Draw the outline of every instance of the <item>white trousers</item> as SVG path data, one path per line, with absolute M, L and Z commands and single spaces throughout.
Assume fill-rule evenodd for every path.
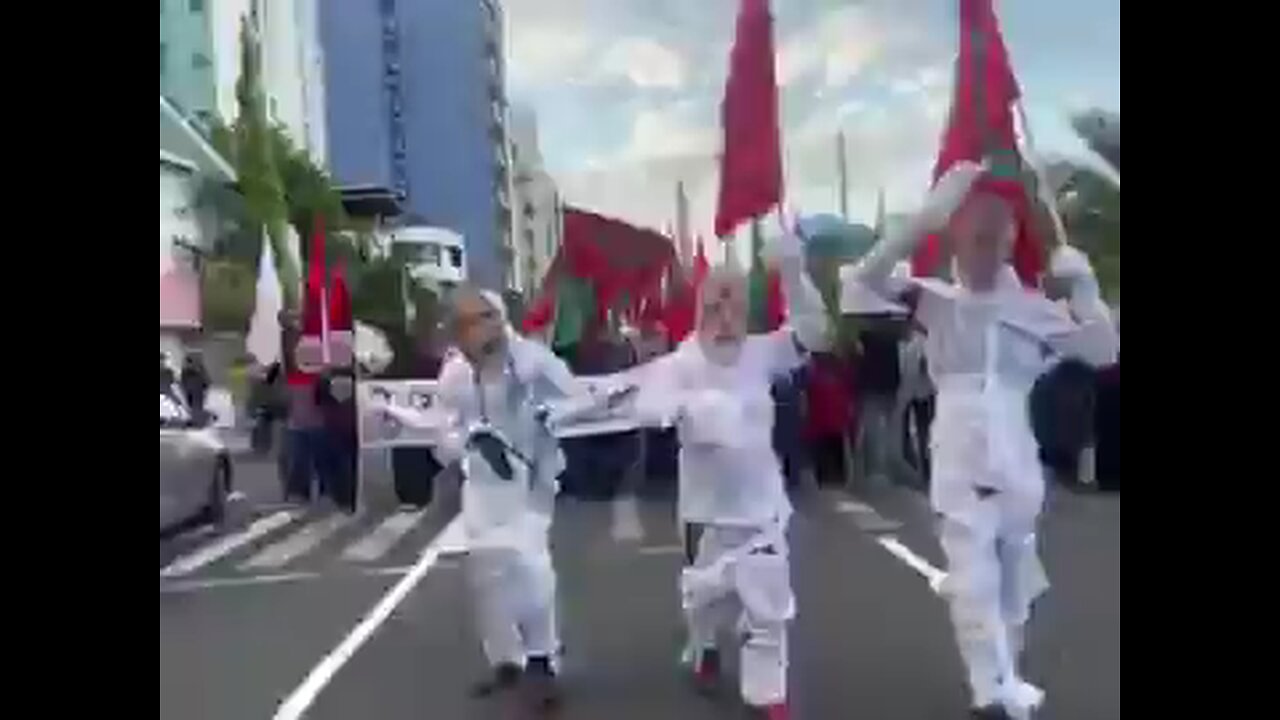
M 535 549 L 484 548 L 471 550 L 466 559 L 466 570 L 474 597 L 476 618 L 486 657 L 492 666 L 508 663 L 524 666 L 527 656 L 545 656 L 553 660 L 560 646 L 556 620 L 556 577 L 548 547 L 544 545 Z
M 953 516 L 943 516 L 939 537 L 948 562 L 948 574 L 942 589 L 947 599 L 960 652 L 966 668 L 974 706 L 1002 705 L 1015 717 L 1022 717 L 1041 702 L 1042 693 L 1019 677 L 1018 660 L 1023 648 L 1024 634 L 1033 601 L 1049 586 L 1037 554 L 1035 532 L 1037 516 L 1009 509 L 1016 506 L 999 493 L 978 501 L 975 512 L 967 513 L 963 520 Z
M 747 546 L 762 536 L 757 528 L 704 525 L 693 564 L 682 573 L 681 590 L 691 642 L 697 653 L 716 647 L 720 634 L 727 630 L 736 630 L 741 645 L 740 682 L 742 697 L 749 706 L 764 706 L 785 701 L 788 663 L 787 626 L 795 611 L 795 602 L 790 583 L 788 549 L 781 533 L 768 544 L 746 550 Z

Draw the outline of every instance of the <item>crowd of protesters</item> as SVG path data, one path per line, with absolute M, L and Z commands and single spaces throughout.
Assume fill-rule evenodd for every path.
M 930 471 L 929 434 L 935 397 L 924 356 L 924 335 L 902 319 L 878 318 L 863 322 L 851 353 L 815 352 L 800 369 L 776 381 L 774 443 L 789 489 L 806 486 L 833 487 L 862 482 L 878 488 L 894 483 L 925 489 Z M 358 455 L 353 379 L 348 371 L 305 375 L 275 364 L 250 367 L 247 402 L 253 450 L 261 455 L 276 454 L 283 496 L 302 504 L 327 495 L 339 507 L 354 508 Z M 562 482 L 567 493 L 584 498 L 609 498 L 621 491 L 661 492 L 674 490 L 676 442 L 670 431 L 641 429 L 567 440 L 563 447 L 569 464 Z M 1119 365 L 1097 372 L 1068 368 L 1053 402 L 1074 404 L 1056 415 L 1075 416 L 1080 406 L 1096 422 L 1055 436 L 1068 438 L 1063 447 L 1043 447 L 1043 461 L 1066 482 L 1095 481 L 1105 489 L 1119 488 Z M 643 363 L 672 349 L 662 334 L 629 330 L 605 334 L 570 347 L 558 348 L 576 374 L 587 376 L 611 374 Z M 429 448 L 404 447 L 391 451 L 396 494 L 405 505 L 422 506 L 432 499 L 431 481 L 442 468 Z M 161 358 L 161 392 L 181 392 L 194 413 L 202 412 L 210 378 L 198 353 L 191 353 L 178 374 Z M 431 343 L 409 349 L 389 375 L 431 379 L 439 374 L 443 353 Z

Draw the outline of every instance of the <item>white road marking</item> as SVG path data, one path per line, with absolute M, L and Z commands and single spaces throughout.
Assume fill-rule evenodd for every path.
M 247 497 L 244 492 L 236 490 L 228 494 L 225 499 L 228 502 L 238 502 L 243 500 Z
M 934 567 L 927 561 L 915 553 L 892 536 L 881 536 L 874 539 L 884 548 L 911 568 L 921 574 L 928 582 L 932 590 L 936 593 L 940 591 L 942 582 L 946 578 L 946 573 Z
M 347 548 L 341 555 L 344 560 L 356 562 L 369 562 L 378 560 L 392 548 L 405 534 L 421 520 L 425 513 L 424 509 L 410 511 L 401 511 L 389 516 L 371 532 Z
M 467 543 L 466 530 L 459 518 L 455 518 L 439 533 L 434 541 L 438 546 L 441 555 L 451 555 L 467 552 Z
M 361 571 L 361 574 L 370 576 L 404 575 L 412 570 L 412 566 L 396 566 L 392 567 L 368 568 Z
M 412 571 L 413 566 L 391 566 L 393 567 L 370 568 L 362 570 L 361 574 L 368 576 L 377 576 L 404 575 Z M 460 567 L 460 563 L 456 560 L 441 559 L 434 567 L 439 570 L 448 569 L 455 569 Z M 442 558 L 445 554 L 442 547 L 441 552 Z
M 641 547 L 637 550 L 638 554 L 645 555 L 675 555 L 682 554 L 685 550 L 682 545 L 675 544 L 675 545 L 646 546 Z
M 874 514 L 878 514 L 870 505 L 854 500 L 844 499 L 836 502 L 835 509 L 839 512 L 845 513 Z
M 644 541 L 645 533 L 639 517 L 638 501 L 634 496 L 624 495 L 616 498 L 612 503 L 611 537 L 615 542 Z
M 247 587 L 266 585 L 305 580 L 315 580 L 359 576 L 370 577 L 403 576 L 412 571 L 413 566 L 387 566 L 389 567 L 363 568 L 350 573 L 333 573 L 325 574 L 315 571 L 305 571 L 269 574 L 240 577 L 209 578 L 197 580 L 179 580 L 161 583 L 160 594 L 176 594 L 226 588 Z M 460 567 L 460 562 L 451 560 L 441 560 L 435 565 L 435 569 L 456 569 Z
M 872 506 L 855 500 L 842 499 L 835 502 L 835 508 L 837 512 L 851 515 L 859 528 L 869 533 L 877 534 L 893 532 L 901 528 L 901 523 L 884 518 Z
M 932 566 L 929 562 L 917 554 L 892 535 L 886 534 L 901 527 L 901 523 L 883 517 L 870 505 L 853 499 L 842 498 L 834 500 L 835 511 L 853 515 L 855 524 L 863 531 L 873 535 L 875 540 L 890 553 L 925 578 L 933 592 L 940 593 L 942 584 L 946 576 L 945 572 Z
M 455 517 L 424 549 L 420 558 L 409 573 L 402 578 L 369 612 L 336 647 L 317 664 L 303 681 L 281 704 L 274 715 L 274 720 L 297 720 L 313 703 L 318 695 L 338 671 L 358 650 L 381 624 L 387 620 L 395 609 L 438 561 L 445 541 L 453 542 L 462 531 L 460 518 Z
M 212 578 L 197 580 L 186 580 L 163 584 L 160 589 L 160 593 L 179 593 L 218 588 L 251 586 L 273 584 L 308 579 L 315 579 L 320 577 L 320 573 L 314 572 L 292 572 L 245 577 Z
M 295 511 L 283 510 L 270 515 L 260 518 L 240 532 L 230 534 L 175 560 L 160 571 L 160 577 L 174 577 L 187 574 L 227 555 L 239 548 L 287 524 L 296 518 L 299 513 Z
M 310 523 L 284 539 L 267 547 L 241 565 L 240 569 L 278 568 L 311 550 L 328 537 L 354 520 L 356 516 L 343 513 L 334 513 Z

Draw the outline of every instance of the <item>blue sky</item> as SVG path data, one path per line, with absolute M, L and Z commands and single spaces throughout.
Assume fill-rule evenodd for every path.
M 568 201 L 659 229 L 674 219 L 674 182 L 684 180 L 689 195 L 693 229 L 709 236 L 718 179 L 715 158 L 720 142 L 718 107 L 723 90 L 737 0 L 504 0 L 508 21 L 509 95 L 537 113 L 542 156 Z M 884 187 L 889 211 L 910 209 L 924 191 L 948 105 L 957 34 L 955 0 L 772 0 L 782 105 L 788 207 L 806 213 L 836 211 L 834 137 L 840 129 L 847 134 L 851 216 L 871 222 L 877 189 Z M 1088 156 L 1087 151 L 1068 126 L 1067 113 L 1090 106 L 1120 110 L 1120 0 L 997 0 L 997 10 L 1023 91 L 1037 150 L 1044 155 Z

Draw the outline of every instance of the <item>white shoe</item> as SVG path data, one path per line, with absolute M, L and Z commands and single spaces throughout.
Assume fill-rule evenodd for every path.
M 1040 707 L 1044 699 L 1044 691 L 1020 678 L 1014 678 L 1007 684 L 1002 693 L 1005 697 L 1005 706 L 1012 720 L 1030 720 L 1032 713 Z

